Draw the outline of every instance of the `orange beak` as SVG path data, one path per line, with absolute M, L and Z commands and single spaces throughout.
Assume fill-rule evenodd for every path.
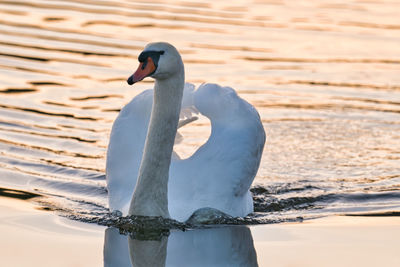
M 128 78 L 127 82 L 130 86 L 131 85 L 142 80 L 147 77 L 151 75 L 155 72 L 156 68 L 156 67 L 151 57 L 148 57 L 146 61 L 144 62 L 140 62 L 138 69 Z

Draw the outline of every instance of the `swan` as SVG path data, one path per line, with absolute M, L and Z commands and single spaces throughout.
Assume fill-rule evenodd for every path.
M 176 48 L 169 43 L 159 42 L 148 44 L 139 56 L 139 66 L 135 73 L 128 78 L 128 84 L 136 83 L 147 77 L 155 78 L 154 89 L 146 90 L 135 97 L 122 109 L 113 124 L 107 149 L 106 174 L 109 207 L 111 211 L 119 211 L 126 215 L 160 216 L 185 221 L 197 210 L 204 208 L 216 209 L 234 217 L 245 216 L 253 211 L 253 202 L 250 187 L 258 170 L 265 142 L 265 133 L 257 110 L 250 104 L 238 96 L 234 89 L 213 84 L 203 84 L 196 91 L 193 85 L 185 82 L 184 66 L 180 55 Z M 198 112 L 211 120 L 211 134 L 206 143 L 187 159 L 180 159 L 173 150 L 178 128 L 195 119 L 192 112 Z

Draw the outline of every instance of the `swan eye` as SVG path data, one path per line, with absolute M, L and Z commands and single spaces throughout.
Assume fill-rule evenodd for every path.
M 144 61 L 142 65 L 141 64 L 141 69 L 144 70 L 146 68 L 148 61 Z
M 166 52 L 162 50 L 160 51 L 155 51 L 151 50 L 149 51 L 144 51 L 140 54 L 138 58 L 139 62 L 146 62 L 148 57 L 151 57 L 155 63 L 156 62 L 159 60 L 160 56 L 164 54 Z

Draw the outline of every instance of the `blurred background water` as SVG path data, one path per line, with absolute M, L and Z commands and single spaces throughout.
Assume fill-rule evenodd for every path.
M 234 1 L 138 1 L 110 0 L 96 1 L 76 0 L 66 1 L 0 1 L 0 185 L 2 193 L 12 190 L 24 190 L 44 196 L 37 201 L 45 207 L 79 219 L 88 216 L 101 216 L 107 213 L 107 195 L 104 172 L 106 148 L 112 123 L 122 106 L 143 90 L 152 87 L 151 79 L 131 87 L 124 81 L 137 68 L 137 56 L 149 41 L 170 41 L 180 50 L 185 64 L 187 81 L 198 85 L 206 81 L 234 87 L 242 97 L 254 105 L 260 113 L 267 135 L 267 140 L 261 165 L 253 186 L 256 213 L 253 217 L 275 221 L 283 221 L 297 216 L 309 217 L 360 212 L 396 212 L 400 210 L 400 20 L 398 14 L 400 2 L 364 0 L 340 1 L 286 1 L 274 0 Z M 201 118 L 180 130 L 185 140 L 174 148 L 183 157 L 189 157 L 210 135 L 210 125 L 207 119 Z

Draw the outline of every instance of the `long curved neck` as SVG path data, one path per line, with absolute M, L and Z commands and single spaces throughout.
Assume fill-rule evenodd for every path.
M 143 156 L 139 171 L 138 179 L 132 199 L 129 211 L 129 215 L 155 216 L 169 217 L 168 204 L 168 183 L 169 169 L 174 142 L 178 124 L 184 85 L 184 72 L 182 67 L 182 71 L 166 79 L 160 80 L 155 80 L 154 97 L 148 133 L 146 138 Z

